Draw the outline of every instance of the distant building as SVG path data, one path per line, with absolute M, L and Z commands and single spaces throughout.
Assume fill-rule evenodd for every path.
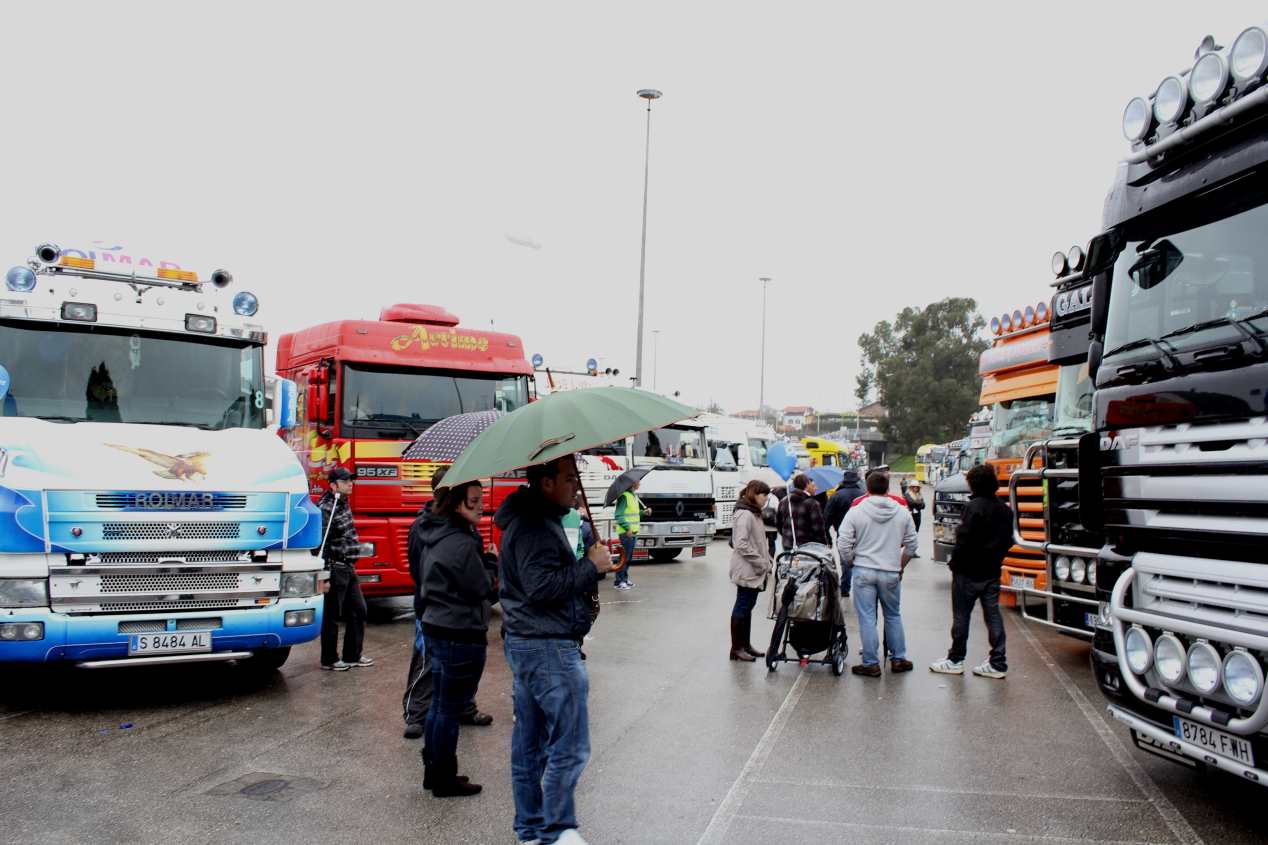
M 888 417 L 888 412 L 884 405 L 878 401 L 866 405 L 859 409 L 859 416 L 865 420 L 878 420 Z
M 733 416 L 737 418 L 751 420 L 757 420 L 761 418 L 761 413 L 756 410 L 744 410 L 735 413 Z
M 790 433 L 799 432 L 805 430 L 807 426 L 814 424 L 815 414 L 813 407 L 809 406 L 786 406 L 780 414 L 779 427 L 781 432 Z

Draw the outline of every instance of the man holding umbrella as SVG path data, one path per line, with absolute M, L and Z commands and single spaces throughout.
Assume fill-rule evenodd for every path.
M 615 520 L 616 530 L 622 549 L 621 567 L 616 572 L 614 579 L 614 589 L 625 591 L 637 586 L 629 579 L 629 570 L 632 563 L 642 516 L 650 514 L 636 494 L 642 478 L 650 471 L 646 469 L 632 469 L 625 472 L 613 482 L 605 497 L 605 503 L 610 504 L 615 503 Z

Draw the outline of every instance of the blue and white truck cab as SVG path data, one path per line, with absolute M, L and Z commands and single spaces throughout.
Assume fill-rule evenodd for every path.
M 44 243 L 27 262 L 8 269 L 0 296 L 0 663 L 70 661 L 86 667 L 233 660 L 264 668 L 281 667 L 292 646 L 319 636 L 321 560 L 309 552 L 321 542 L 321 518 L 311 501 L 303 468 L 273 429 L 293 426 L 298 398 L 294 383 L 278 379 L 267 402 L 264 357 L 267 334 L 253 321 L 259 301 L 248 291 L 229 292 L 231 274 L 217 270 L 203 283 L 194 272 L 173 267 L 103 270 L 95 261 Z

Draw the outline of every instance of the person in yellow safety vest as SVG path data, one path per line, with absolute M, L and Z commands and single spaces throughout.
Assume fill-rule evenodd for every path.
M 616 530 L 623 552 L 623 565 L 614 575 L 614 589 L 625 591 L 637 586 L 629 579 L 629 569 L 632 562 L 641 520 L 645 507 L 636 494 L 640 485 L 635 481 L 631 489 L 621 494 L 617 499 L 615 511 L 615 520 Z

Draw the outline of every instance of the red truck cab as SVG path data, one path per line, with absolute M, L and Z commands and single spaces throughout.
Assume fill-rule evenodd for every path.
M 403 453 L 412 441 L 435 422 L 455 414 L 485 410 L 512 411 L 531 400 L 533 371 L 517 336 L 460 327 L 458 318 L 439 306 L 400 304 L 383 309 L 378 320 L 344 320 L 313 326 L 279 338 L 276 371 L 299 384 L 298 425 L 283 434 L 308 472 L 310 494 L 317 500 L 326 489 L 326 474 L 337 465 L 347 467 L 355 477 L 351 505 L 363 549 L 357 568 L 365 594 L 377 596 L 406 595 L 413 591 L 407 560 L 408 534 L 415 517 L 432 496 L 431 479 L 440 463 L 404 460 Z M 492 515 L 515 484 L 502 478 L 485 498 L 489 509 L 480 527 L 487 543 L 495 543 Z

